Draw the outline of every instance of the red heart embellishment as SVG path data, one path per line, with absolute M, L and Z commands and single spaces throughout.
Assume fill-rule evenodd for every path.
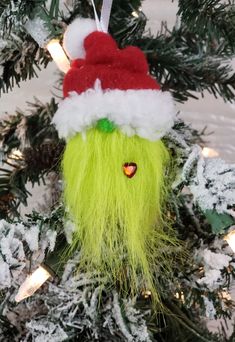
M 123 166 L 123 171 L 125 175 L 129 178 L 131 178 L 136 174 L 137 170 L 137 164 L 132 162 L 130 163 L 125 163 Z

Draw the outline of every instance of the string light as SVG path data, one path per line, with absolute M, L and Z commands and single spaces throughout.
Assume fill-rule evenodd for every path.
M 142 12 L 142 7 L 139 7 L 137 12 L 136 10 L 135 10 L 131 13 L 133 17 L 138 18 L 140 17 L 140 13 Z
M 144 290 L 141 292 L 141 296 L 142 295 L 144 299 L 148 299 L 152 296 L 152 292 L 149 290 Z
M 19 150 L 13 150 L 9 156 L 10 159 L 19 160 L 21 160 L 23 157 L 23 155 L 21 151 Z
M 220 298 L 228 301 L 232 300 L 232 297 L 231 296 L 227 290 L 224 290 L 220 292 L 219 293 Z
M 51 272 L 47 269 L 41 265 L 40 267 L 35 270 L 32 274 L 28 276 L 24 282 L 21 285 L 16 296 L 15 297 L 15 302 L 19 302 L 33 295 L 49 278 L 53 276 Z
M 65 73 L 69 70 L 70 66 L 70 64 L 69 60 L 66 55 L 62 47 L 57 39 L 53 39 L 47 44 L 47 48 L 51 55 L 51 56 L 58 67 L 61 71 Z
M 185 297 L 183 292 L 181 290 L 180 292 L 176 292 L 175 294 L 175 298 L 176 298 L 182 302 L 184 305 L 185 301 Z
M 133 17 L 138 18 L 139 16 L 138 12 L 134 11 L 133 10 L 132 15 Z
M 61 277 L 63 273 L 66 262 L 66 258 L 59 262 L 61 256 L 67 247 L 67 242 L 66 237 L 62 234 L 61 238 L 56 241 L 56 245 L 54 251 L 47 254 L 45 259 L 43 263 L 30 275 L 29 275 L 21 285 L 15 298 L 16 302 L 19 302 L 31 296 L 50 278 L 56 279 Z
M 214 158 L 219 156 L 219 153 L 215 150 L 211 148 L 205 147 L 204 147 L 202 151 L 202 155 L 206 158 Z
M 235 226 L 231 226 L 233 227 L 230 227 L 228 234 L 224 237 L 224 241 L 225 239 L 235 254 Z

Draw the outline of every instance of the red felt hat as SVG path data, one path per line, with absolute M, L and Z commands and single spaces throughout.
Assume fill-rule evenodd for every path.
M 64 40 L 64 47 L 67 53 L 72 59 L 71 67 L 65 76 L 63 85 L 64 99 L 55 115 L 53 120 L 56 125 L 61 137 L 68 138 L 79 132 L 83 132 L 96 124 L 98 120 L 106 118 L 116 125 L 120 130 L 129 135 L 137 135 L 150 140 L 156 140 L 162 137 L 173 125 L 175 113 L 174 105 L 169 92 L 162 92 L 158 83 L 149 74 L 148 64 L 145 55 L 139 48 L 130 46 L 123 49 L 119 49 L 114 39 L 106 33 L 94 31 L 95 23 L 89 19 L 78 19 L 68 27 Z M 83 28 L 78 39 L 79 29 Z M 78 50 L 76 44 L 81 47 Z

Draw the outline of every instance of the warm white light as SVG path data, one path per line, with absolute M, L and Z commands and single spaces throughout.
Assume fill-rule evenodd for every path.
M 185 297 L 183 292 L 182 291 L 180 292 L 176 292 L 175 297 L 180 300 L 181 300 L 182 303 L 185 303 Z
M 224 241 L 225 239 L 235 254 L 235 226 L 233 226 L 229 229 L 229 233 L 224 237 Z
M 137 18 L 139 17 L 139 16 L 138 12 L 134 11 L 132 12 L 132 16 L 133 16 Z
M 232 300 L 232 298 L 230 294 L 229 294 L 227 290 L 223 290 L 225 291 L 221 291 L 219 294 L 219 296 L 223 299 L 228 301 Z
M 219 156 L 219 153 L 215 150 L 211 148 L 205 147 L 204 147 L 202 151 L 203 156 L 206 158 L 214 158 Z
M 15 298 L 16 302 L 19 302 L 33 295 L 43 284 L 47 280 L 51 277 L 51 275 L 44 267 L 40 266 L 39 268 L 30 275 L 25 280 L 20 287 L 18 292 Z
M 150 290 L 145 290 L 143 292 L 142 290 L 142 295 L 145 299 L 149 299 L 147 298 L 151 297 L 152 294 Z
M 69 70 L 70 66 L 70 64 L 69 60 L 66 55 L 63 49 L 58 40 L 54 39 L 48 43 L 47 48 L 51 55 L 54 61 L 57 65 L 60 70 L 65 73 Z
M 17 160 L 19 160 L 23 158 L 23 155 L 21 151 L 19 150 L 13 150 L 9 156 L 9 158 Z

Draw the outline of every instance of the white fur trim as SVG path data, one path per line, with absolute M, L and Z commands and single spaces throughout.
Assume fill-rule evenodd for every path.
M 84 39 L 91 33 L 98 30 L 97 29 L 96 24 L 94 20 L 90 19 L 81 18 L 77 18 L 69 25 L 68 26 L 64 34 L 63 43 L 63 47 L 67 54 L 70 58 L 72 60 L 79 58 L 84 58 L 85 56 L 85 52 L 83 42 L 84 44 Z
M 173 125 L 176 111 L 170 93 L 157 90 L 109 90 L 111 89 L 101 90 L 100 81 L 97 80 L 94 87 L 80 94 L 75 92 L 71 92 L 68 97 L 61 102 L 53 120 L 61 138 L 69 138 L 79 132 L 84 132 L 89 128 L 96 125 L 97 121 L 102 118 L 107 118 L 118 126 L 120 130 L 129 136 L 135 135 L 154 141 L 160 139 Z

